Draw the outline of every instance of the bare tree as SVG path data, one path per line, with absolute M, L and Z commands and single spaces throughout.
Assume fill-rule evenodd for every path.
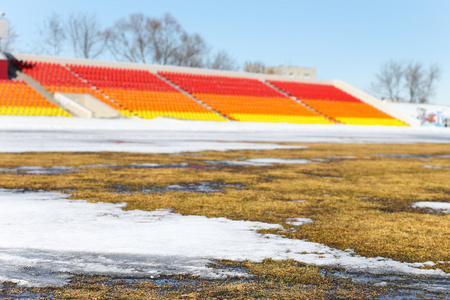
M 182 34 L 180 46 L 174 51 L 174 55 L 172 59 L 170 59 L 174 65 L 190 67 L 194 67 L 201 68 L 205 66 L 205 60 L 208 48 L 205 42 L 201 36 L 197 34 L 188 35 L 186 32 Z
M 211 69 L 224 70 L 237 70 L 238 68 L 234 59 L 230 55 L 227 51 L 223 50 L 221 50 L 216 53 L 209 62 L 208 61 L 207 67 Z
M 181 27 L 177 21 L 169 14 L 165 14 L 161 19 L 152 19 L 148 26 L 152 36 L 151 41 L 152 41 L 153 59 L 155 63 L 164 65 L 169 64 L 174 62 L 174 58 L 178 49 L 181 45 L 182 37 L 184 33 Z
M 66 35 L 66 31 L 59 15 L 53 12 L 44 22 L 42 26 L 39 30 L 39 34 L 41 38 L 42 48 L 43 48 L 43 52 L 48 53 L 52 55 L 59 55 L 63 47 L 67 37 Z
M 14 47 L 13 46 L 16 41 L 18 37 L 18 33 L 17 35 L 14 25 L 13 27 L 9 21 L 8 38 L 4 39 L 0 39 L 0 51 L 5 52 L 10 52 L 14 51 Z
M 108 34 L 102 31 L 99 23 L 95 15 L 80 14 L 70 16 L 68 22 L 68 27 L 69 35 L 75 55 L 79 57 L 90 58 L 95 58 L 103 52 L 108 38 Z
M 371 86 L 371 89 L 374 93 L 379 95 L 383 98 L 388 98 L 394 101 L 401 101 L 400 93 L 402 88 L 402 83 L 404 75 L 404 68 L 402 62 L 389 61 L 383 65 L 380 69 L 379 73 L 375 74 L 376 80 Z
M 401 101 L 404 99 L 411 103 L 428 103 L 433 95 L 437 81 L 439 81 L 441 73 L 440 67 L 436 64 L 432 65 L 427 69 L 421 62 L 411 62 L 407 64 L 399 62 L 391 61 L 381 66 L 379 73 L 376 74 L 376 81 L 372 83 L 372 91 L 383 98 L 388 98 L 394 101 Z
M 259 61 L 252 62 L 248 61 L 244 63 L 244 70 L 245 72 L 256 73 L 263 73 L 265 68 L 265 66 L 263 62 Z
M 420 103 L 428 103 L 431 97 L 434 96 L 435 90 L 435 84 L 440 80 L 442 72 L 441 68 L 436 64 L 434 64 L 429 67 L 427 76 L 426 77 L 422 84 L 422 94 L 419 100 Z
M 127 18 L 119 19 L 111 28 L 107 30 L 109 50 L 116 59 L 121 60 L 144 63 L 151 62 L 153 58 L 152 49 L 152 37 L 150 28 L 152 19 L 142 14 L 132 14 Z
M 428 103 L 430 99 L 434 93 L 435 83 L 440 79 L 440 75 L 441 71 L 438 65 L 431 65 L 427 71 L 422 63 L 416 62 L 410 62 L 406 67 L 404 72 L 405 84 L 408 94 L 410 103 Z

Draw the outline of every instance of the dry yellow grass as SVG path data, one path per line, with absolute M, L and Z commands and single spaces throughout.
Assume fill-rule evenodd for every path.
M 340 249 L 352 248 L 359 254 L 365 256 L 381 256 L 407 262 L 434 261 L 441 270 L 450 272 L 450 216 L 446 214 L 436 214 L 426 210 L 411 208 L 411 204 L 418 201 L 435 201 L 450 202 L 450 159 L 438 156 L 450 154 L 450 147 L 446 145 L 427 145 L 309 144 L 307 149 L 220 152 L 210 151 L 190 155 L 140 154 L 116 153 L 32 153 L 0 155 L 0 168 L 9 168 L 19 166 L 77 166 L 115 163 L 119 167 L 105 167 L 83 168 L 73 173 L 60 175 L 19 175 L 0 171 L 0 188 L 20 188 L 41 189 L 73 194 L 73 199 L 85 199 L 92 202 L 128 202 L 126 209 L 152 210 L 162 208 L 169 208 L 180 214 L 267 222 L 281 224 L 286 230 L 264 231 L 286 236 L 293 239 L 306 239 Z M 271 278 L 270 282 L 264 281 L 265 290 L 270 292 L 271 297 L 303 297 L 302 287 L 292 296 L 286 290 L 295 291 L 296 287 L 284 287 L 292 284 L 322 286 L 322 289 L 304 288 L 311 294 L 303 294 L 318 298 L 327 297 L 327 284 L 322 277 L 314 279 L 312 267 L 302 266 L 302 271 L 312 272 L 302 281 L 302 275 L 286 270 L 300 267 L 289 261 L 279 265 L 267 262 L 262 264 L 245 264 L 246 268 L 261 278 Z M 355 158 L 300 165 L 275 165 L 270 167 L 230 166 L 217 169 L 173 168 L 148 169 L 122 168 L 133 163 L 157 163 L 164 164 L 185 162 L 198 165 L 208 165 L 202 160 L 233 160 L 255 158 L 300 158 L 307 159 L 336 157 L 353 155 Z M 167 186 L 173 184 L 201 182 L 242 183 L 244 188 L 226 187 L 223 193 L 196 193 L 186 192 L 142 193 L 143 188 Z M 210 287 L 211 293 L 219 292 L 229 298 L 252 298 L 260 287 L 261 282 L 232 284 Z M 136 299 L 158 298 L 157 288 L 150 286 L 138 288 L 128 287 L 121 292 Z M 309 217 L 315 222 L 299 226 L 289 225 L 287 218 Z M 373 154 L 397 154 L 428 155 L 428 157 L 403 158 L 378 156 Z M 212 297 L 205 288 L 205 292 L 192 291 L 193 298 Z M 62 292 L 61 298 L 70 298 L 73 287 Z M 191 293 L 186 291 L 171 295 L 175 298 Z M 425 165 L 440 166 L 440 169 L 423 168 Z M 344 294 L 350 297 L 357 297 L 346 290 Z M 97 287 L 95 294 L 101 293 L 102 287 Z M 130 193 L 117 193 L 124 188 Z M 308 200 L 305 202 L 293 202 L 293 200 Z

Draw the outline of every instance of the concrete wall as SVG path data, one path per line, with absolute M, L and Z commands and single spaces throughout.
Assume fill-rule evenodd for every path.
M 118 118 L 122 116 L 119 112 L 88 94 L 62 93 L 58 92 L 54 94 L 55 101 L 56 99 L 60 105 L 64 109 L 68 111 L 72 114 L 79 117 L 94 118 Z
M 4 79 L 8 79 L 8 60 L 6 56 L 6 55 L 1 52 L 0 53 L 0 80 Z

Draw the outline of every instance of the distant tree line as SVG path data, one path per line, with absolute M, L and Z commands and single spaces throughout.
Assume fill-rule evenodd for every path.
M 67 46 L 72 50 L 74 56 L 91 59 L 103 57 L 109 53 L 115 60 L 142 63 L 147 63 L 227 70 L 238 70 L 235 59 L 225 50 L 213 52 L 206 42 L 198 33 L 187 33 L 172 15 L 166 14 L 158 19 L 141 13 L 129 15 L 116 21 L 111 27 L 103 28 L 95 14 L 81 13 L 73 14 L 64 19 L 60 15 L 53 13 L 47 17 L 39 27 L 37 48 L 33 49 L 33 53 L 38 53 L 59 56 Z M 18 36 L 10 27 L 10 38 L 0 42 L 0 50 L 9 52 L 13 51 L 12 45 Z
M 32 52 L 57 56 L 68 46 L 72 49 L 74 56 L 92 59 L 109 54 L 117 60 L 140 63 L 147 63 L 227 70 L 239 70 L 234 58 L 224 50 L 213 52 L 206 42 L 198 33 L 187 33 L 172 15 L 166 14 L 158 18 L 139 13 L 117 20 L 110 28 L 103 28 L 94 14 L 81 13 L 69 15 L 64 21 L 59 14 L 53 13 L 47 17 L 39 27 L 39 47 L 34 48 Z M 438 64 L 426 66 L 420 62 L 411 62 L 389 61 L 381 66 L 371 85 L 371 92 L 380 97 L 397 101 L 415 103 L 428 103 L 435 93 L 435 87 L 441 76 L 442 71 Z M 10 25 L 9 32 L 9 39 L 0 39 L 0 51 L 11 52 L 18 36 L 14 26 Z M 261 73 L 271 73 L 262 61 L 245 61 L 243 68 L 244 72 Z
M 389 61 L 381 66 L 379 71 L 375 76 L 375 80 L 371 86 L 372 92 L 385 99 L 389 99 L 396 102 L 424 103 L 428 103 L 434 94 L 436 85 L 440 78 L 442 71 L 438 64 L 434 64 L 427 66 L 420 62 L 409 62 Z

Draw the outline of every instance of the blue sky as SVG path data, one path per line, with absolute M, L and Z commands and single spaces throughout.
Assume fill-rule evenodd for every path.
M 268 66 L 291 65 L 317 68 L 319 79 L 340 79 L 364 90 L 368 90 L 375 74 L 382 64 L 390 60 L 422 62 L 426 65 L 436 63 L 444 70 L 432 103 L 450 105 L 450 0 L 417 1 L 413 0 L 368 0 L 316 1 L 272 0 L 233 0 L 221 1 L 193 0 L 99 1 L 3 0 L 0 4 L 0 11 L 4 11 L 20 36 L 16 46 L 18 52 L 32 52 L 37 40 L 37 29 L 46 17 L 55 12 L 64 17 L 75 12 L 94 12 L 104 27 L 111 26 L 116 20 L 132 13 L 141 12 L 150 16 L 159 17 L 169 11 L 189 33 L 199 33 L 214 50 L 227 50 L 241 66 L 248 60 L 261 60 Z

